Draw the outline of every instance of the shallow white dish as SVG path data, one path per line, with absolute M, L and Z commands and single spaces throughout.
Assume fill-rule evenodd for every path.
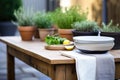
M 100 36 L 75 36 L 77 37 L 73 37 L 75 47 L 83 52 L 90 53 L 102 53 L 107 52 L 107 51 L 112 49 L 114 45 L 114 38 L 110 37 Z

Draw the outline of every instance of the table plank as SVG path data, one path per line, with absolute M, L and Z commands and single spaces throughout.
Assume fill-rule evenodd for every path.
M 63 56 L 58 52 L 60 51 L 55 51 L 47 50 L 43 47 L 46 45 L 44 42 L 42 42 L 38 39 L 31 41 L 23 41 L 19 38 L 21 37 L 0 37 L 0 40 L 10 46 L 16 49 L 29 55 L 31 55 L 31 56 L 46 62 L 52 64 L 66 64 L 64 63 L 70 64 L 75 63 L 75 60 L 72 58 L 67 57 Z

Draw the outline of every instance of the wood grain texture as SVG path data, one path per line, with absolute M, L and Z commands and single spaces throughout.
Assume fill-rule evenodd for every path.
M 45 49 L 50 50 L 65 50 L 65 49 L 64 45 L 47 45 L 46 44 Z
M 15 63 L 14 65 L 15 60 L 14 62 L 14 56 L 10 55 L 10 54 L 7 50 L 7 80 L 15 80 L 15 69 L 14 71 L 15 67 Z M 8 46 L 7 45 L 7 47 L 8 47 Z
M 113 23 L 116 24 L 120 24 L 120 9 L 119 11 L 120 7 L 120 0 L 106 0 L 107 2 L 107 13 L 108 21 L 109 23 L 112 19 L 113 21 Z
M 120 79 L 120 63 L 116 62 L 115 65 L 115 77 L 116 79 Z
M 64 63 L 70 64 L 75 63 L 75 60 L 73 58 L 69 58 L 61 55 L 61 54 L 58 49 L 57 51 L 46 50 L 44 47 L 46 44 L 44 42 L 40 42 L 39 38 L 38 40 L 28 41 L 23 41 L 19 38 L 21 37 L 1 37 L 0 39 L 3 43 L 4 42 L 11 47 L 16 49 L 17 50 L 22 52 L 26 54 L 36 58 L 40 60 L 44 61 L 51 64 L 59 64 L 57 63 L 62 64 L 66 64 Z

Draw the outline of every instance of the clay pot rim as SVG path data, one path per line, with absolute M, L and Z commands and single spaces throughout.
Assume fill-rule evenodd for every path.
M 36 29 L 36 27 L 31 26 L 21 27 L 23 26 L 17 28 L 19 29 L 17 30 L 22 31 L 35 31 Z
M 58 29 L 58 33 L 61 34 L 72 34 L 72 30 L 74 29 Z

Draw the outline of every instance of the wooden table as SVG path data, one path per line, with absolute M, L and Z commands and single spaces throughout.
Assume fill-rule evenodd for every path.
M 65 57 L 60 55 L 59 51 L 52 51 L 44 49 L 45 44 L 44 42 L 40 42 L 40 40 L 26 41 L 21 41 L 20 37 L 0 37 L 0 41 L 1 41 L 5 43 L 6 43 L 7 47 L 7 66 L 8 80 L 15 80 L 15 71 L 14 73 L 15 69 L 15 57 L 26 63 L 40 71 L 50 77 L 51 77 L 52 80 L 77 80 L 77 78 L 75 68 L 75 60 L 72 58 Z M 113 50 L 115 51 L 111 51 L 111 53 L 115 58 L 116 67 L 116 71 L 115 73 L 116 79 L 120 78 L 120 50 Z

